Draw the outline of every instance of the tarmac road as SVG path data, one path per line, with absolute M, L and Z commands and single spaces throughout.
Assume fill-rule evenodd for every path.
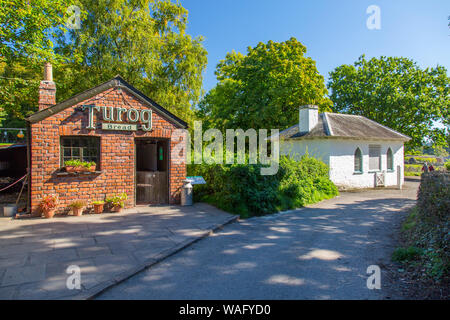
M 383 265 L 389 263 L 391 254 L 395 247 L 395 242 L 392 237 L 408 209 L 415 204 L 418 181 L 408 181 L 402 190 L 367 190 L 359 192 L 346 192 L 335 198 L 304 208 L 285 213 L 248 219 L 227 226 L 222 230 L 182 251 L 157 265 L 134 276 L 100 295 L 97 299 L 373 299 L 400 298 L 391 296 L 388 279 L 384 278 Z M 379 265 L 381 269 L 381 290 L 369 290 L 366 283 L 369 276 L 366 269 L 371 265 Z

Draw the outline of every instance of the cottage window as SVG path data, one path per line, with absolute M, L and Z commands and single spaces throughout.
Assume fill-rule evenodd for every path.
M 363 169 L 362 168 L 362 153 L 360 149 L 361 148 L 357 148 L 354 154 L 354 171 L 357 173 L 362 173 Z
M 94 161 L 97 165 L 97 170 L 99 166 L 99 161 L 100 139 L 97 137 L 73 136 L 71 137 L 61 137 L 61 160 L 62 166 L 66 160 L 78 160 L 90 162 Z
M 380 171 L 381 169 L 381 146 L 379 145 L 369 145 L 369 171 Z
M 393 158 L 393 154 L 391 148 L 388 148 L 387 155 L 387 170 L 392 171 L 394 170 Z

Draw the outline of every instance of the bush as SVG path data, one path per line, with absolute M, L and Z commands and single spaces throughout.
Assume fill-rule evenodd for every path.
M 212 164 L 188 165 L 188 176 L 204 176 L 207 185 L 195 185 L 194 197 L 196 201 L 204 201 L 214 205 L 226 211 L 238 214 L 243 218 L 258 215 L 262 215 L 303 206 L 312 203 L 336 196 L 338 192 L 336 186 L 328 179 L 328 168 L 323 162 L 308 156 L 303 156 L 300 162 L 285 156 L 281 156 L 278 174 L 265 176 L 260 174 L 261 164 L 234 164 L 230 165 Z
M 421 248 L 422 252 L 421 261 L 422 268 L 426 271 L 426 274 L 436 279 L 441 279 L 450 275 L 450 179 L 450 173 L 446 172 L 433 172 L 422 174 L 418 195 L 417 206 L 412 212 L 403 224 L 402 231 L 406 234 L 409 239 L 408 241 L 410 246 Z M 400 251 L 396 253 L 396 261 L 405 260 L 411 260 L 404 256 L 412 253 Z
M 417 247 L 411 246 L 407 248 L 398 248 L 394 251 L 392 255 L 392 259 L 393 261 L 402 262 L 416 260 L 423 254 L 423 250 Z
M 450 171 L 450 161 L 448 161 L 445 163 L 445 167 L 447 171 Z

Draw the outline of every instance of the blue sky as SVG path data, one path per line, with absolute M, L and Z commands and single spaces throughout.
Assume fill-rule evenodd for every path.
M 312 0 L 186 0 L 180 0 L 181 4 L 189 11 L 188 33 L 194 36 L 202 35 L 205 39 L 204 44 L 208 52 L 208 64 L 204 79 L 204 87 L 207 92 L 216 82 L 214 71 L 217 63 L 232 49 L 246 54 L 247 47 L 271 40 L 279 42 L 295 37 L 307 47 L 307 55 L 316 61 L 319 72 L 327 79 L 328 73 L 340 64 L 352 64 L 363 53 L 369 58 L 376 56 L 403 56 L 413 59 L 422 67 L 434 67 L 438 64 L 445 66 L 450 72 L 450 31 L 447 18 L 450 14 L 450 0 L 415 1 L 393 0 L 388 1 L 342 0 L 338 1 Z M 366 12 L 368 5 L 378 5 L 381 10 L 381 30 L 369 30 L 366 26 L 366 21 L 369 16 Z

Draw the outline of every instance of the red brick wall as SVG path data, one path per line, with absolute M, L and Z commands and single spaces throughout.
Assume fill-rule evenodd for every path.
M 42 198 L 52 194 L 57 195 L 59 199 L 58 212 L 69 211 L 68 205 L 75 200 L 83 200 L 89 203 L 96 200 L 100 200 L 117 193 L 125 192 L 129 195 L 125 207 L 133 207 L 135 198 L 135 146 L 134 139 L 138 137 L 153 137 L 170 139 L 172 133 L 177 127 L 168 120 L 162 117 L 153 110 L 152 115 L 152 131 L 146 132 L 138 127 L 138 131 L 112 131 L 99 129 L 87 130 L 88 111 L 75 111 L 75 108 L 85 104 L 94 104 L 98 106 L 118 106 L 140 110 L 148 108 L 125 90 L 118 88 L 113 88 L 67 109 L 31 126 L 31 210 L 35 212 Z M 100 137 L 100 174 L 81 176 L 60 176 L 56 175 L 62 165 L 60 161 L 60 136 L 83 135 Z M 169 203 L 175 204 L 180 202 L 180 190 L 186 175 L 186 165 L 171 162 L 169 156 Z M 101 122 L 101 113 L 95 112 L 94 123 L 98 127 Z M 171 141 L 169 153 L 175 145 L 176 141 Z

